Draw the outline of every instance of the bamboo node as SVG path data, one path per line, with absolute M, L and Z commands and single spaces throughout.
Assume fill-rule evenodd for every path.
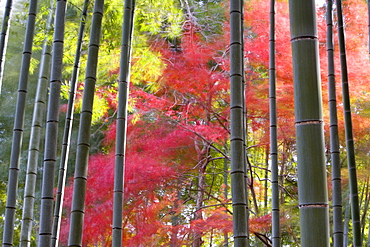
M 320 120 L 308 120 L 306 121 L 296 122 L 295 125 L 301 125 L 316 124 L 321 124 L 324 122 Z
M 322 204 L 318 203 L 320 204 L 303 204 L 299 205 L 299 208 L 324 208 L 328 207 L 328 204 L 326 203 Z
M 296 37 L 290 40 L 291 42 L 303 40 L 317 40 L 317 37 L 315 36 L 298 36 L 300 37 Z

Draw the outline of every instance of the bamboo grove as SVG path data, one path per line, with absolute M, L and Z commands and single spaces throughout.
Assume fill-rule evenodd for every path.
M 3 5 L 2 29 L 0 35 L 0 99 L 2 110 L 0 117 L 0 175 L 0 197 L 2 246 L 237 246 L 357 246 L 370 246 L 370 201 L 369 144 L 370 140 L 369 31 L 366 19 L 370 21 L 368 3 L 362 0 L 309 1 L 241 0 L 135 0 L 60 0 L 48 2 L 44 0 L 16 1 L 7 0 Z

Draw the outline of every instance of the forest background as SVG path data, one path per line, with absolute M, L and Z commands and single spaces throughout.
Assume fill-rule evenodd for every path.
M 197 237 L 204 246 L 232 245 L 232 226 L 229 169 L 229 45 L 228 1 L 180 0 L 151 1 L 137 0 L 135 13 L 127 143 L 123 246 L 190 246 Z M 114 163 L 115 122 L 117 103 L 116 99 L 123 9 L 123 1 L 106 0 L 99 60 L 98 78 L 94 107 L 84 234 L 84 246 L 107 246 L 111 241 Z M 245 48 L 247 112 L 247 154 L 248 160 L 251 246 L 265 246 L 271 236 L 271 201 L 269 159 L 268 29 L 269 1 L 250 0 L 245 2 Z M 294 118 L 293 81 L 287 1 L 278 1 L 276 7 L 276 50 L 279 168 L 279 174 L 282 234 L 282 243 L 286 246 L 299 246 L 300 237 L 298 207 Z M 361 0 L 345 0 L 344 7 L 347 52 L 359 188 L 363 239 L 367 241 L 369 234 L 369 160 L 370 120 L 369 65 L 366 2 Z M 17 86 L 22 50 L 20 44 L 23 40 L 26 20 L 27 2 L 17 2 L 12 14 L 1 97 L 0 130 L 1 137 L 0 155 L 0 217 L 4 218 L 7 181 Z M 16 236 L 19 232 L 27 158 L 27 151 L 42 43 L 46 35 L 45 29 L 50 3 L 41 0 L 37 21 L 37 26 L 31 69 L 22 154 L 16 228 Z M 68 1 L 63 78 L 63 97 L 60 109 L 60 129 L 64 124 L 65 112 L 81 10 L 82 1 Z M 349 219 L 349 194 L 341 97 L 338 95 L 338 105 L 342 169 L 343 208 L 347 241 L 351 244 L 351 223 Z M 328 115 L 325 5 L 319 2 L 317 11 L 325 122 L 329 122 Z M 73 127 L 68 177 L 73 175 L 83 80 L 87 53 L 88 35 L 85 35 Z M 61 246 L 66 245 L 71 200 L 72 178 L 67 183 L 61 235 Z M 330 153 L 328 124 L 326 123 L 327 169 L 330 182 Z M 38 224 L 36 212 L 33 245 L 36 246 Z M 336 55 L 336 72 L 339 78 L 339 55 Z M 86 23 L 91 23 L 91 10 Z M 42 179 L 38 176 L 38 189 Z M 42 158 L 40 154 L 40 175 Z M 59 131 L 61 141 L 63 132 Z

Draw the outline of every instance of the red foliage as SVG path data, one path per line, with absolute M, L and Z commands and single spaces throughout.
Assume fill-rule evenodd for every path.
M 137 241 L 143 241 L 157 235 L 160 230 L 165 237 L 168 227 L 161 219 L 158 214 L 162 211 L 168 211 L 173 201 L 173 194 L 157 195 L 162 190 L 170 191 L 170 187 L 175 188 L 175 182 L 188 166 L 194 163 L 191 153 L 194 153 L 192 136 L 185 129 L 176 129 L 173 125 L 168 126 L 164 123 L 155 125 L 141 121 L 134 125 L 130 124 L 128 130 L 128 145 L 126 161 L 126 185 L 125 190 L 126 206 L 124 214 L 131 224 L 136 221 L 134 228 L 126 226 L 134 231 L 125 241 L 134 247 Z M 112 152 L 107 155 L 97 154 L 90 157 L 87 187 L 84 235 L 84 243 L 88 244 L 109 242 L 111 240 L 105 238 L 110 235 L 111 230 L 114 163 L 114 153 Z M 70 209 L 72 182 L 67 188 L 65 203 Z M 68 229 L 68 219 L 64 219 L 61 233 L 66 240 Z M 106 134 L 108 139 L 116 131 L 113 124 Z
M 250 231 L 253 232 L 259 233 L 263 232 L 267 232 L 271 227 L 271 214 L 269 214 L 259 217 L 255 217 L 250 219 L 249 222 Z
M 206 233 L 212 230 L 230 233 L 232 229 L 231 216 L 221 207 L 203 209 L 204 216 L 202 220 L 189 220 L 190 216 L 179 225 L 172 226 L 171 221 L 173 216 L 185 211 L 183 203 L 178 197 L 179 187 L 187 187 L 188 177 L 194 174 L 194 168 L 199 162 L 195 142 L 199 138 L 216 145 L 227 145 L 229 126 L 229 88 L 227 48 L 228 24 L 225 24 L 225 36 L 221 37 L 215 42 L 207 42 L 191 29 L 182 38 L 180 51 L 173 51 L 163 42 L 152 43 L 153 49 L 161 52 L 166 68 L 158 83 L 158 91 L 149 93 L 147 89 L 136 87 L 130 88 L 131 105 L 135 111 L 129 118 L 128 125 L 126 163 L 125 168 L 124 246 L 139 246 L 144 243 L 148 246 L 169 245 L 171 234 L 176 234 L 179 243 L 186 245 L 188 236 L 194 231 Z M 268 1 L 251 0 L 246 7 L 245 21 L 247 32 L 245 45 L 247 66 L 246 73 L 246 89 L 249 131 L 262 133 L 258 143 L 268 143 L 269 100 L 268 95 L 268 15 L 269 11 Z M 89 162 L 89 178 L 87 183 L 86 214 L 84 233 L 84 245 L 99 243 L 104 246 L 110 244 L 112 208 L 114 163 L 114 142 L 116 138 L 116 124 L 112 123 L 108 129 L 103 144 L 109 153 L 91 155 Z M 290 143 L 294 138 L 294 122 L 293 77 L 292 73 L 288 10 L 286 1 L 277 1 L 276 44 L 277 97 L 279 140 Z M 347 13 L 347 27 L 349 67 L 352 92 L 354 96 L 356 109 L 362 108 L 361 102 L 368 101 L 366 90 L 369 77 L 367 72 L 368 64 L 364 58 L 364 37 L 359 34 L 366 29 L 363 16 L 365 14 L 363 4 L 360 0 L 348 0 L 345 4 L 353 10 Z M 318 16 L 323 85 L 326 83 L 326 66 L 325 49 L 323 42 L 325 23 L 321 9 Z M 271 222 L 271 214 L 250 219 L 250 228 L 252 232 L 268 232 Z M 353 115 L 355 134 L 368 133 L 369 121 L 364 121 L 365 117 L 360 110 Z M 103 86 L 97 89 L 98 96 L 106 99 L 110 109 L 116 109 L 117 105 L 115 91 Z M 66 205 L 70 205 L 72 183 L 67 186 Z M 68 216 L 63 222 L 61 235 L 67 236 Z M 324 85 L 324 102 L 327 94 Z M 344 117 L 340 116 L 341 125 Z
M 267 77 L 262 75 L 267 73 L 268 65 L 268 47 L 269 35 L 267 31 L 269 27 L 269 1 L 253 0 L 247 3 L 245 14 L 245 23 L 247 27 L 245 47 L 248 63 L 246 76 L 248 85 L 247 94 L 248 115 L 252 118 L 258 117 L 267 118 L 268 114 L 267 83 Z M 359 137 L 365 134 L 370 128 L 369 121 L 365 121 L 366 116 L 360 113 L 365 109 L 359 102 L 368 101 L 368 92 L 369 68 L 367 46 L 367 35 L 364 35 L 364 30 L 367 30 L 367 23 L 363 21 L 367 15 L 365 2 L 358 0 L 344 1 L 346 44 L 350 89 L 353 107 L 362 110 L 353 112 L 354 134 Z M 277 99 L 279 139 L 284 140 L 294 139 L 295 132 L 294 125 L 293 77 L 292 70 L 291 51 L 287 2 L 279 0 L 276 4 L 276 62 L 277 84 Z M 320 54 L 321 74 L 323 89 L 324 114 L 325 122 L 329 123 L 328 116 L 327 69 L 325 7 L 318 8 L 317 18 Z M 343 113 L 341 101 L 341 88 L 339 55 L 335 55 L 338 103 L 339 125 L 343 127 Z M 337 42 L 337 29 L 334 25 L 335 53 L 339 50 Z M 342 140 L 344 132 L 340 132 Z
M 177 116 L 177 120 L 187 124 L 192 124 L 197 121 L 203 121 L 206 125 L 217 117 L 226 124 L 227 114 L 229 113 L 223 111 L 225 102 L 228 102 L 228 78 L 224 72 L 220 69 L 220 65 L 223 61 L 221 56 L 216 54 L 222 42 L 212 43 L 207 43 L 200 39 L 198 35 L 194 34 L 190 36 L 185 36 L 182 40 L 181 52 L 176 52 L 166 49 L 161 49 L 167 65 L 162 78 L 162 82 L 161 96 L 166 98 L 171 104 L 172 111 L 168 114 L 172 116 Z M 226 47 L 225 42 L 222 46 Z
M 220 209 L 216 209 L 209 212 L 207 213 L 209 214 L 207 218 L 203 220 L 195 220 L 191 222 L 191 227 L 194 231 L 203 232 L 203 234 L 210 231 L 214 229 L 216 229 L 221 232 L 225 233 L 229 233 L 232 232 L 232 216 L 223 209 L 219 208 Z

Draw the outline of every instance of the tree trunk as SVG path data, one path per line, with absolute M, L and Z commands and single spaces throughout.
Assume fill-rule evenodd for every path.
M 80 117 L 80 125 L 78 135 L 77 153 L 74 178 L 74 185 L 72 203 L 71 216 L 68 246 L 82 246 L 83 220 L 84 220 L 85 200 L 87 175 L 88 167 L 88 161 L 90 146 L 90 138 L 93 102 L 95 90 L 97 66 L 98 62 L 98 56 L 100 41 L 101 28 L 104 6 L 104 0 L 95 0 L 90 37 L 90 41 L 88 51 L 88 55 L 83 96 L 82 103 L 82 107 Z
M 254 212 L 250 209 L 254 215 L 258 217 L 259 215 L 259 210 L 257 196 L 255 191 L 253 173 L 252 166 L 247 156 L 246 158 L 248 166 L 247 172 L 248 170 L 250 174 L 250 178 L 246 177 L 246 182 L 248 185 L 250 194 L 252 198 L 253 204 Z M 253 155 L 256 156 L 256 154 Z M 250 208 L 252 207 L 251 205 Z
M 269 198 L 268 193 L 269 189 L 268 183 L 269 185 L 269 178 L 268 180 L 269 174 L 269 146 L 267 145 L 265 149 L 265 163 L 264 186 L 264 196 L 263 194 L 264 200 L 264 214 L 267 214 L 269 210 L 268 204 Z
M 277 183 L 281 185 L 279 188 L 279 192 L 280 197 L 279 202 L 280 200 L 280 204 L 284 204 L 285 202 L 285 194 L 284 187 L 285 177 L 286 159 L 287 161 L 286 154 L 286 150 L 285 145 L 287 144 L 283 144 L 282 160 L 280 166 L 280 171 L 279 180 L 281 180 Z
M 175 247 L 179 246 L 178 239 L 178 230 L 177 226 L 179 225 L 179 202 L 181 198 L 181 193 L 179 187 L 181 183 L 179 179 L 177 191 L 177 197 L 174 201 L 172 213 L 173 213 L 171 220 L 172 225 L 171 234 L 170 247 Z
M 195 144 L 198 155 L 198 182 L 197 186 L 198 188 L 197 192 L 195 209 L 194 216 L 194 220 L 202 220 L 203 218 L 203 214 L 202 210 L 204 199 L 204 193 L 206 185 L 205 180 L 206 167 L 207 167 L 209 160 L 209 154 L 210 148 L 208 144 L 204 142 L 200 145 L 203 145 L 202 149 L 198 147 L 198 143 Z M 192 243 L 192 247 L 199 247 L 201 246 L 203 242 L 202 237 L 202 232 L 196 231 L 194 231 L 193 241 Z
M 32 48 L 33 42 L 37 8 L 37 0 L 31 0 L 30 3 L 26 30 L 22 57 L 22 61 L 18 87 L 18 94 L 15 117 L 14 121 L 13 138 L 10 161 L 6 202 L 3 236 L 3 246 L 12 246 L 13 244 L 14 224 L 15 220 L 16 202 L 18 185 L 19 169 L 20 158 L 22 143 L 25 111 L 27 92 L 29 71 L 32 52 Z M 10 11 L 10 3 L 6 11 Z
M 202 220 L 203 218 L 202 209 L 201 209 L 203 204 L 204 198 L 205 181 L 205 176 L 204 171 L 201 166 L 198 169 L 198 190 L 196 199 L 196 203 L 194 216 L 194 220 Z M 201 246 L 203 242 L 202 237 L 202 232 L 200 232 L 196 230 L 193 237 L 192 247 L 199 247 Z
M 322 114 L 322 106 L 318 49 L 315 1 L 289 0 L 290 11 L 291 37 L 293 61 L 294 83 L 295 112 L 298 167 L 298 188 L 301 232 L 301 243 L 302 247 L 321 246 L 319 247 L 329 246 L 329 221 L 328 198 L 326 176 L 325 155 Z

